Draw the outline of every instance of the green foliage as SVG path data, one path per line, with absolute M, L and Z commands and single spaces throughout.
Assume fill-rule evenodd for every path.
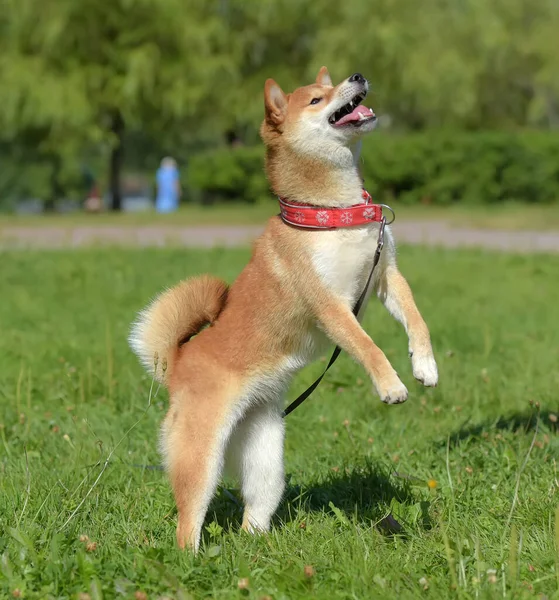
M 122 134 L 116 130 L 116 122 L 123 120 L 125 129 L 145 131 L 179 139 L 173 128 L 177 122 L 186 125 L 198 118 L 214 116 L 209 103 L 214 82 L 227 80 L 229 58 L 224 49 L 224 23 L 219 17 L 212 2 L 168 0 L 116 1 L 108 4 L 94 0 L 80 2 L 51 0 L 22 2 L 7 0 L 0 24 L 0 76 L 2 83 L 0 90 L 0 139 L 28 150 L 30 158 L 42 162 L 57 157 L 53 179 L 42 194 L 48 196 L 60 186 L 68 189 L 67 165 L 81 161 L 85 155 L 102 153 L 108 159 L 112 148 L 120 144 Z M 37 147 L 27 141 L 31 134 L 41 131 Z M 215 128 L 219 131 L 219 124 L 214 117 Z M 37 180 L 35 189 L 45 182 Z
M 428 131 L 424 133 L 404 136 L 380 135 L 371 139 L 363 148 L 363 172 L 368 186 L 377 199 L 385 202 L 395 197 L 404 202 L 417 203 L 451 204 L 460 201 L 473 204 L 482 202 L 493 203 L 508 201 L 540 202 L 547 203 L 559 200 L 559 135 L 540 132 L 510 133 L 499 132 L 477 133 L 452 132 L 442 133 Z
M 557 401 L 559 350 L 559 317 L 556 257 L 400 248 L 399 252 L 400 266 L 429 325 L 440 372 L 440 387 L 425 390 L 412 376 L 405 333 L 378 302 L 371 301 L 363 322 L 411 391 L 409 401 L 398 407 L 381 404 L 362 368 L 344 354 L 310 399 L 286 421 L 286 494 L 270 535 L 253 537 L 239 531 L 241 512 L 237 502 L 220 489 L 207 517 L 202 550 L 197 558 L 176 549 L 176 512 L 168 479 L 162 471 L 138 466 L 160 464 L 156 437 L 168 404 L 167 393 L 154 387 L 151 407 L 145 412 L 151 384 L 126 343 L 129 323 L 151 297 L 181 278 L 208 271 L 232 281 L 250 256 L 244 249 L 202 251 L 165 249 L 4 253 L 0 277 L 0 356 L 0 597 L 39 600 L 54 598 L 140 598 L 142 590 L 151 599 L 170 597 L 178 600 L 211 598 L 338 599 L 556 598 L 558 553 L 554 546 L 554 518 L 559 492 L 555 462 L 558 456 Z M 318 361 L 297 377 L 289 392 L 290 399 L 313 381 L 325 366 Z M 537 411 L 528 400 L 542 404 L 537 434 L 535 430 Z M 248 591 L 237 589 L 240 578 L 248 578 Z M 123 436 L 105 471 L 105 462 Z M 316 574 L 305 577 L 306 565 Z
M 215 3 L 208 2 L 169 0 L 116 1 L 109 4 L 93 0 L 79 2 L 51 0 L 22 2 L 8 0 L 8 13 L 12 20 L 2 43 L 6 51 L 1 58 L 3 118 L 8 123 L 26 127 L 30 125 L 82 130 L 85 138 L 98 141 L 106 135 L 109 120 L 115 110 L 119 110 L 128 126 L 141 128 L 160 127 L 171 119 L 199 115 L 206 105 L 213 82 L 226 76 L 228 59 L 222 42 L 224 25 L 215 11 Z
M 269 196 L 269 189 L 264 173 L 264 151 L 262 147 L 241 147 L 233 149 L 224 148 L 197 154 L 191 159 L 186 180 L 194 199 L 206 204 L 218 201 L 237 201 L 241 199 L 246 202 L 253 203 L 266 200 Z
M 363 144 L 361 168 L 367 188 L 378 202 L 388 203 L 395 199 L 405 203 L 417 203 L 446 205 L 458 202 L 473 204 L 518 201 L 533 203 L 547 203 L 559 201 L 559 134 L 542 132 L 509 133 L 505 132 L 444 132 L 431 130 L 421 133 L 394 135 L 382 133 L 374 134 Z M 192 159 L 188 179 L 199 197 L 220 200 L 243 199 L 252 202 L 265 194 L 266 186 L 263 170 L 263 151 L 260 147 L 207 152 Z
M 63 145 L 59 147 L 51 146 L 54 140 L 45 137 L 43 131 L 35 131 L 28 129 L 10 143 L 0 143 L 0 209 L 5 207 L 22 198 L 33 198 L 45 201 L 53 201 L 57 195 L 77 198 L 81 198 L 87 189 L 81 157 L 72 144 Z
M 32 199 L 44 199 L 44 192 L 51 188 L 51 184 L 53 173 L 53 165 L 48 162 L 44 157 L 35 157 L 27 162 L 22 162 L 4 157 L 2 156 L 0 174 L 0 207 L 5 208 L 9 208 L 13 202 L 21 198 Z
M 336 0 L 152 0 L 116 0 L 108 4 L 102 0 L 5 0 L 0 18 L 0 140 L 43 154 L 31 160 L 50 160 L 53 154 L 60 158 L 49 186 L 68 188 L 76 163 L 92 153 L 107 158 L 123 134 L 115 132 L 115 119 L 123 117 L 131 168 L 140 168 L 143 161 L 134 147 L 133 138 L 144 135 L 153 148 L 143 154 L 160 156 L 168 153 L 182 157 L 201 146 L 220 146 L 225 131 L 233 131 L 248 144 L 255 144 L 263 110 L 262 92 L 265 79 L 273 76 L 286 90 L 312 82 L 320 65 L 327 64 L 336 82 L 359 70 L 370 79 L 374 92 L 370 100 L 379 114 L 389 115 L 395 131 L 445 127 L 469 129 L 559 128 L 559 56 L 556 33 L 559 29 L 559 3 L 555 0 L 464 0 L 438 1 L 388 0 L 340 2 Z M 447 196 L 454 185 L 452 178 L 439 184 Z M 30 132 L 41 134 L 38 146 L 29 142 Z M 520 194 L 527 194 L 526 183 L 518 182 L 520 189 Z
M 415 128 L 434 126 L 459 126 L 471 128 L 487 128 L 529 125 L 559 126 L 559 57 L 555 33 L 559 28 L 559 4 L 554 0 L 453 0 L 449 2 L 402 0 L 377 0 L 373 7 L 367 2 L 340 3 L 334 0 L 315 4 L 322 26 L 317 30 L 314 59 L 327 63 L 338 78 L 351 71 L 361 71 L 370 77 L 382 110 L 392 115 L 398 127 Z
M 454 0 L 450 2 L 401 0 L 376 0 L 373 7 L 363 0 L 353 2 L 297 0 L 186 0 L 118 0 L 108 5 L 100 0 L 43 0 L 5 0 L 0 26 L 3 120 L 16 126 L 32 123 L 88 129 L 87 136 L 103 135 L 104 127 L 100 114 L 118 106 L 130 126 L 149 128 L 175 124 L 188 116 L 197 119 L 189 123 L 218 131 L 231 126 L 248 127 L 254 132 L 262 110 L 261 92 L 265 78 L 274 77 L 287 89 L 312 81 L 320 64 L 327 64 L 338 81 L 359 69 L 370 78 L 383 110 L 393 115 L 399 127 L 455 125 L 472 127 L 505 126 L 512 124 L 559 126 L 559 61 L 555 35 L 559 27 L 559 8 L 555 0 Z

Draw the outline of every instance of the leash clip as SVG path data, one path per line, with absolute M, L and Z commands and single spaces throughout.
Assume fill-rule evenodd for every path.
M 379 255 L 383 248 L 384 244 L 384 237 L 385 227 L 387 223 L 386 221 L 386 217 L 383 216 L 380 222 L 379 232 L 378 239 L 377 248 L 377 252 Z

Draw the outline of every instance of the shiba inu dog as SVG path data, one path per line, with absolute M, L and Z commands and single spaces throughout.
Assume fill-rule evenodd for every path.
M 362 104 L 368 92 L 368 81 L 357 73 L 334 86 L 324 66 L 313 83 L 286 95 L 274 80 L 265 81 L 265 116 L 260 132 L 267 150 L 266 169 L 271 188 L 283 202 L 282 215 L 271 218 L 263 235 L 255 242 L 252 258 L 232 286 L 208 274 L 191 278 L 162 293 L 137 317 L 129 342 L 142 362 L 169 389 L 170 407 L 162 427 L 161 448 L 178 507 L 178 546 L 198 549 L 204 518 L 226 462 L 239 475 L 244 503 L 243 528 L 251 532 L 267 530 L 284 491 L 283 449 L 284 425 L 282 414 L 284 395 L 294 373 L 315 359 L 328 340 L 340 346 L 364 367 L 383 403 L 404 403 L 409 393 L 388 360 L 361 326 L 351 309 L 365 286 L 375 251 L 379 227 L 374 207 L 363 203 L 363 191 L 356 158 L 360 137 L 374 129 L 376 116 Z M 413 375 L 426 386 L 436 386 L 438 374 L 427 327 L 416 306 L 408 284 L 397 268 L 392 235 L 387 227 L 385 248 L 370 286 L 391 313 L 407 330 Z

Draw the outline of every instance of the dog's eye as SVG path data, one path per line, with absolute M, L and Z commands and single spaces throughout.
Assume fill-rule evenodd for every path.
M 312 105 L 318 104 L 322 99 L 323 98 L 313 98 L 310 103 Z

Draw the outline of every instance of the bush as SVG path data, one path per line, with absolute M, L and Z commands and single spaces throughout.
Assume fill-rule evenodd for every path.
M 264 149 L 261 145 L 257 147 L 240 147 L 232 149 L 224 148 L 197 154 L 190 159 L 188 167 L 187 184 L 194 200 L 206 204 L 222 201 L 243 201 L 251 203 L 266 201 L 270 196 L 269 188 L 264 171 Z
M 394 199 L 407 203 L 429 203 L 442 205 L 460 202 L 473 204 L 512 201 L 548 203 L 559 201 L 559 134 L 548 132 L 429 132 L 401 135 L 378 133 L 371 135 L 363 145 L 361 166 L 366 186 L 377 202 L 388 203 Z M 216 150 L 197 155 L 190 160 L 188 183 L 194 193 L 194 198 L 206 203 L 219 201 L 238 200 L 254 203 L 271 197 L 263 168 L 263 146 Z
M 506 133 L 502 132 L 470 133 L 455 133 L 427 132 L 403 136 L 393 136 L 382 134 L 369 140 L 363 150 L 363 171 L 368 189 L 381 201 L 388 201 L 393 198 L 409 203 L 451 204 L 457 202 L 474 203 L 494 203 L 506 201 L 538 202 L 545 203 L 559 200 L 559 135 L 545 132 Z
M 65 159 L 52 153 L 47 153 L 22 143 L 8 143 L 0 141 L 0 212 L 12 209 L 21 201 L 37 200 L 41 203 L 70 198 L 82 197 L 88 189 L 88 182 L 78 159 Z
M 37 198 L 42 200 L 46 199 L 43 195 L 45 189 L 50 189 L 53 172 L 53 166 L 43 161 L 30 161 L 26 162 L 13 159 L 6 153 L 0 153 L 0 211 L 11 209 L 16 202 L 23 199 Z

